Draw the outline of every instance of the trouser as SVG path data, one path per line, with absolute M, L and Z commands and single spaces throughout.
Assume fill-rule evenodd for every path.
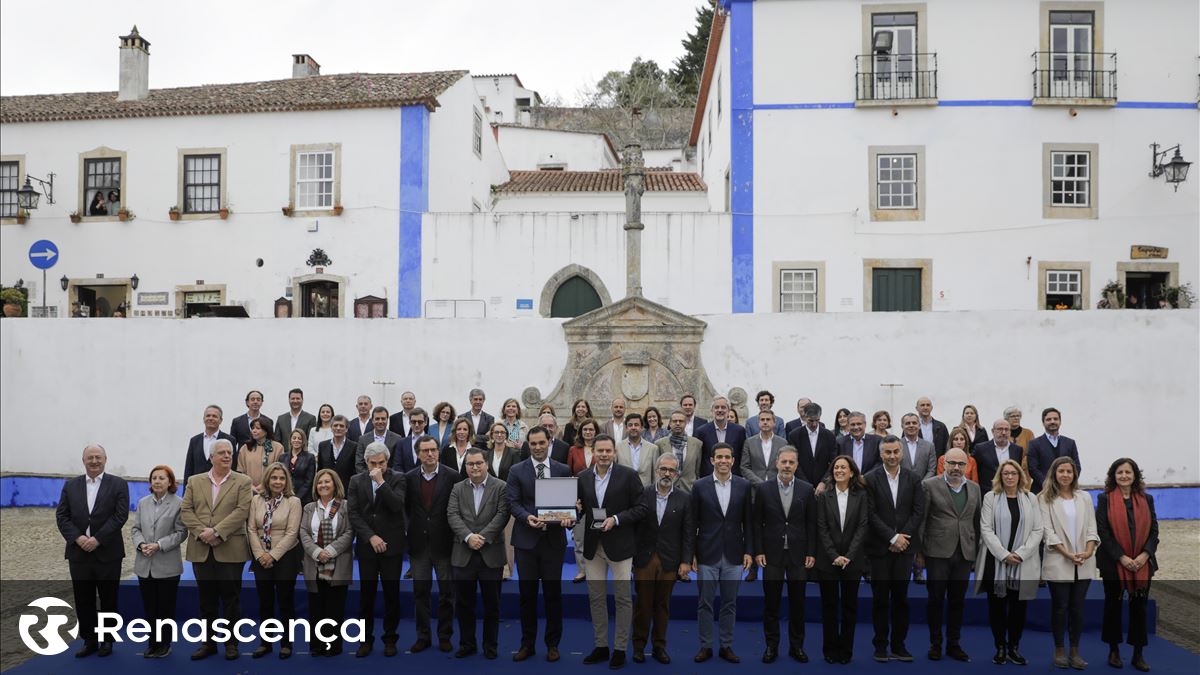
M 163 578 L 139 577 L 138 582 L 146 620 L 150 622 L 152 630 L 146 649 L 148 651 L 162 643 L 157 642 L 153 630 L 159 620 L 174 620 L 176 612 L 177 594 L 180 576 Z
M 459 641 L 460 647 L 477 648 L 476 635 L 476 590 L 477 584 L 482 597 L 484 611 L 483 648 L 495 650 L 498 644 L 502 568 L 488 568 L 478 551 L 473 551 L 467 566 L 453 568 L 456 608 L 460 637 Z
M 264 572 L 255 572 L 255 582 L 259 606 L 259 617 L 260 624 L 267 619 L 276 618 L 282 622 L 285 628 L 284 634 L 280 642 L 280 646 L 290 646 L 290 633 L 287 629 L 290 620 L 295 619 L 295 596 L 294 589 L 297 576 L 269 574 L 272 570 L 268 569 Z M 278 599 L 279 612 L 278 617 L 273 613 Z M 267 645 L 271 644 L 264 639 L 261 644 Z
M 927 610 L 931 645 L 939 647 L 943 644 L 942 628 L 944 621 L 946 642 L 952 647 L 959 644 L 971 563 L 963 557 L 960 546 L 954 552 L 949 558 L 926 557 L 928 603 Z
M 697 618 L 701 648 L 711 648 L 713 635 L 713 607 L 718 584 L 720 588 L 721 602 L 719 617 L 719 632 L 720 648 L 731 647 L 736 619 L 736 605 L 739 586 L 742 579 L 742 566 L 722 559 L 717 565 L 699 565 L 699 597 Z
M 870 558 L 872 598 L 872 617 L 874 629 L 873 644 L 876 650 L 882 651 L 890 647 L 894 649 L 904 647 L 909 627 L 909 604 L 907 596 L 909 577 L 915 557 L 913 553 L 887 553 L 887 554 Z
M 98 620 L 98 611 L 117 612 L 117 604 L 121 567 L 121 560 L 106 562 L 95 560 L 69 561 L 69 568 L 71 576 L 75 607 L 80 633 L 86 644 L 95 645 L 100 641 L 96 631 Z
M 572 528 L 571 533 L 573 548 L 578 573 L 584 573 L 585 567 L 583 552 L 584 544 L 583 540 L 585 528 L 584 518 L 580 518 Z
M 598 543 L 593 558 L 585 560 L 585 570 L 587 578 L 590 610 L 593 625 L 595 646 L 608 648 L 607 576 L 610 570 L 613 578 L 616 615 L 616 624 L 613 648 L 619 651 L 626 651 L 632 614 L 631 578 L 632 558 L 621 560 L 611 560 L 606 554 L 602 543 Z
M 997 596 L 993 589 L 987 589 L 987 596 L 989 616 L 989 621 L 996 648 L 1009 647 L 1015 648 L 1019 646 L 1025 624 L 1027 601 L 1019 600 L 1019 591 L 1015 589 L 1006 589 L 1006 595 L 1002 597 Z
M 322 579 L 317 579 L 316 584 L 316 591 L 309 591 L 307 595 L 311 625 L 314 631 L 317 623 L 327 619 L 336 623 L 333 627 L 324 629 L 323 633 L 327 635 L 340 635 L 340 627 L 345 618 L 345 609 L 349 585 L 333 585 Z M 325 646 L 332 648 L 339 645 L 341 637 L 337 637 Z M 319 641 L 314 632 L 311 645 Z
M 857 614 L 857 600 L 860 575 L 854 573 L 852 578 L 845 578 L 851 575 L 844 572 L 824 574 L 820 581 L 820 589 L 822 612 L 823 642 L 823 655 L 828 656 L 841 656 L 848 657 L 852 654 Z
M 674 585 L 678 577 L 677 570 L 664 568 L 658 553 L 654 551 L 647 565 L 634 569 L 634 575 L 637 597 L 633 620 L 632 637 L 635 653 L 643 653 L 649 636 L 655 649 L 665 649 L 667 629 L 669 620 L 669 607 Z
M 762 571 L 762 576 L 764 595 L 764 610 L 763 614 L 764 634 L 767 646 L 777 648 L 780 642 L 781 633 L 779 617 L 783 591 L 786 583 L 789 608 L 789 623 L 788 628 L 789 646 L 794 649 L 803 649 L 805 634 L 805 586 L 807 575 L 803 565 L 790 562 L 784 565 L 775 565 L 769 561 Z
M 1091 579 L 1077 579 L 1072 582 L 1049 582 L 1052 605 L 1052 631 L 1056 648 L 1064 648 L 1064 635 L 1069 633 L 1069 643 L 1072 648 L 1078 647 L 1083 628 L 1084 602 Z
M 454 588 L 453 575 L 449 558 L 435 558 L 427 551 L 422 554 L 410 556 L 410 569 L 412 573 L 415 609 L 416 638 L 431 641 L 432 595 L 433 575 L 436 571 L 438 593 L 437 630 L 439 641 L 449 641 L 453 633 L 454 607 Z
M 1122 632 L 1122 595 L 1124 590 L 1119 580 L 1103 580 L 1103 586 L 1105 595 L 1102 640 L 1109 645 L 1116 645 L 1121 642 Z M 1144 647 L 1147 643 L 1147 610 L 1149 585 L 1146 589 L 1147 594 L 1129 594 L 1129 620 L 1127 644 L 1136 647 Z
M 364 643 L 372 644 L 374 640 L 374 629 L 375 599 L 377 588 L 377 581 L 382 584 L 384 601 L 384 619 L 382 640 L 384 644 L 395 644 L 398 640 L 398 629 L 400 609 L 400 582 L 403 566 L 403 555 L 385 556 L 370 554 L 359 557 L 360 586 L 360 599 L 359 616 L 364 622 Z
M 219 617 L 219 610 L 222 605 L 225 612 L 223 616 L 231 626 L 241 618 L 240 605 L 241 577 L 245 562 L 226 563 L 217 561 L 210 549 L 207 560 L 200 563 L 192 563 L 197 585 L 201 618 L 211 623 Z M 209 644 L 215 646 L 215 641 L 210 637 Z
M 515 554 L 519 580 L 519 602 L 521 618 L 521 646 L 532 650 L 536 639 L 538 624 L 538 614 L 537 601 L 539 580 L 541 581 L 545 620 L 544 642 L 547 647 L 558 647 L 562 634 L 562 569 L 565 547 L 547 537 L 541 537 L 534 549 L 517 549 Z

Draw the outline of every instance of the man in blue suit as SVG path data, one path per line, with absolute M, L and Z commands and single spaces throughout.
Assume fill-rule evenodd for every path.
M 1063 456 L 1071 457 L 1078 473 L 1080 469 L 1080 461 L 1076 443 L 1073 439 L 1059 434 L 1061 423 L 1061 412 L 1050 406 L 1042 411 L 1042 422 L 1046 432 L 1032 441 L 1027 449 L 1029 470 L 1033 483 L 1033 491 L 1036 493 L 1041 491 L 1045 479 L 1045 475 L 1054 459 Z
M 740 476 L 741 452 L 747 438 L 747 433 L 744 427 L 729 420 L 730 403 L 727 398 L 720 396 L 713 400 L 712 408 L 713 420 L 698 428 L 693 435 L 702 442 L 702 454 L 700 464 L 700 475 L 705 476 L 713 473 L 712 452 L 717 444 L 722 443 L 729 445 L 734 453 L 733 473 Z
M 535 483 L 539 479 L 555 477 L 572 477 L 569 466 L 548 458 L 551 437 L 544 427 L 537 426 L 528 431 L 527 438 L 531 457 L 512 466 L 507 483 L 509 510 L 514 519 L 511 538 L 519 580 L 519 602 L 521 618 L 521 646 L 512 659 L 519 662 L 534 656 L 537 631 L 537 606 L 538 582 L 541 580 L 546 623 L 544 638 L 549 662 L 557 662 L 560 657 L 558 648 L 562 635 L 562 569 L 566 546 L 565 531 L 574 525 L 574 521 L 542 522 L 537 516 Z
M 425 432 L 428 420 L 427 413 L 421 408 L 412 408 L 408 418 L 410 434 L 402 438 L 396 445 L 395 455 L 392 459 L 392 469 L 402 473 L 407 473 L 421 465 L 415 443 Z
M 854 411 L 848 417 L 848 424 L 849 434 L 838 439 L 838 450 L 837 454 L 851 457 L 859 468 L 863 475 L 881 464 L 879 450 L 880 437 L 865 434 L 866 423 L 865 416 L 862 412 Z
M 718 583 L 721 592 L 719 657 L 726 661 L 737 664 L 741 660 L 731 648 L 736 617 L 736 601 L 742 574 L 751 566 L 753 550 L 752 506 L 751 485 L 746 479 L 733 475 L 734 451 L 730 444 L 722 442 L 712 448 L 713 473 L 694 482 L 691 501 L 693 520 L 698 526 L 695 549 L 699 570 L 699 601 L 697 616 L 701 646 L 694 659 L 698 663 L 712 658 L 713 606 Z

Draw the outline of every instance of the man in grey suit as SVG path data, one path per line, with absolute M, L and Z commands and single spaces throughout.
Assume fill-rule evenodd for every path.
M 742 476 L 751 482 L 752 486 L 773 479 L 777 473 L 776 462 L 780 450 L 787 445 L 785 440 L 774 433 L 776 418 L 772 410 L 761 410 L 757 416 L 757 426 L 760 432 L 749 437 L 744 444 L 741 461 Z
M 451 564 L 456 586 L 456 612 L 458 616 L 460 635 L 460 646 L 455 655 L 458 659 L 477 654 L 475 615 L 477 582 L 482 595 L 484 610 L 483 648 L 485 659 L 497 659 L 501 575 L 506 559 L 503 531 L 509 517 L 506 483 L 495 477 L 489 477 L 483 450 L 472 446 L 463 458 L 468 479 L 455 485 L 447 507 L 447 518 L 454 537 Z
M 928 577 L 928 602 L 927 615 L 930 631 L 929 660 L 942 659 L 942 626 L 945 613 L 947 655 L 956 660 L 966 662 L 971 660 L 959 643 L 968 580 L 979 542 L 979 522 L 981 506 L 980 487 L 975 483 L 964 478 L 968 457 L 963 450 L 955 448 L 945 454 L 945 474 L 925 479 L 922 484 L 926 494 L 926 506 L 919 536 Z
M 655 461 L 662 451 L 656 444 L 644 442 L 642 435 L 643 427 L 643 418 L 640 413 L 633 412 L 626 415 L 624 424 L 627 436 L 616 443 L 617 464 L 633 468 L 638 474 L 642 486 L 654 484 Z
M 274 440 L 282 444 L 287 448 L 291 432 L 295 429 L 300 429 L 304 431 L 306 438 L 311 429 L 317 426 L 317 421 L 314 415 L 303 410 L 304 395 L 300 388 L 294 388 L 289 391 L 289 401 L 290 411 L 277 417 L 274 431 L 275 435 Z
M 669 422 L 670 434 L 660 439 L 656 443 L 660 450 L 660 454 L 674 454 L 679 461 L 679 471 L 678 488 L 690 494 L 693 484 L 699 476 L 700 465 L 703 445 L 700 440 L 686 433 L 687 417 L 682 410 L 676 410 L 671 413 Z
M 373 433 L 369 433 L 360 437 L 356 450 L 355 463 L 355 473 L 363 473 L 367 470 L 364 454 L 369 445 L 376 442 L 383 443 L 389 451 L 390 456 L 394 456 L 402 437 L 388 429 L 389 419 L 389 413 L 387 408 L 383 406 L 376 406 L 372 412 Z
M 934 476 L 936 470 L 937 458 L 935 449 L 931 441 L 923 439 L 920 432 L 920 421 L 918 415 L 914 413 L 908 413 L 902 416 L 901 422 L 903 433 L 902 442 L 901 467 L 915 473 L 921 480 Z

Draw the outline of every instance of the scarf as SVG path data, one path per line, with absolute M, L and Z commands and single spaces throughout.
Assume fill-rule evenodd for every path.
M 1005 597 L 1008 590 L 1019 590 L 1020 576 L 1020 567 L 1011 565 L 999 558 L 994 558 L 994 592 L 997 597 Z M 1006 546 L 1013 534 L 1012 516 L 1007 503 L 1007 495 L 1003 492 L 999 492 L 995 501 L 993 525 L 995 533 L 1002 544 Z M 1024 541 L 1027 521 L 1026 501 L 1018 491 L 1017 499 L 1019 510 L 1019 521 L 1016 525 L 1016 535 L 1013 541 L 1018 544 Z
M 511 422 L 504 421 L 502 422 L 508 433 L 508 440 L 513 441 L 521 441 L 520 426 L 520 419 Z
M 282 501 L 282 493 L 272 499 L 264 499 L 265 503 L 265 512 L 263 520 L 262 533 L 261 539 L 265 549 L 269 551 L 272 545 L 271 532 L 274 510 L 279 506 Z
M 1133 558 L 1142 553 L 1150 531 L 1150 513 L 1146 497 L 1139 493 L 1131 493 L 1134 521 L 1134 531 L 1130 533 L 1127 513 L 1123 497 L 1119 489 L 1115 489 L 1108 493 L 1108 520 L 1116 541 L 1126 556 Z M 1135 572 L 1128 571 L 1118 560 L 1116 567 L 1122 588 L 1132 596 L 1147 593 L 1150 576 L 1150 568 L 1149 564 L 1143 566 Z
M 333 519 L 339 509 L 340 501 L 336 498 L 331 500 L 326 514 L 321 518 L 317 540 L 317 547 L 322 549 L 334 541 L 334 534 Z M 319 579 L 332 580 L 336 561 L 336 557 L 331 557 L 326 563 L 317 562 Z
M 678 435 L 671 433 L 668 438 L 679 465 L 680 470 L 682 471 L 683 458 L 687 443 L 687 436 L 683 433 Z

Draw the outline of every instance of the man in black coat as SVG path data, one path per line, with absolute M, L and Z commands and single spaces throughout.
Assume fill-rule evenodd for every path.
M 805 583 L 814 564 L 817 541 L 817 514 L 814 489 L 809 483 L 797 479 L 798 453 L 789 445 L 780 450 L 776 463 L 777 477 L 754 486 L 753 533 L 757 562 L 763 569 L 764 599 L 764 628 L 766 648 L 762 658 L 763 663 L 773 663 L 777 658 L 780 639 L 779 613 L 783 588 L 786 580 L 789 603 L 789 656 L 804 664 L 809 660 L 803 648 L 805 633 Z
M 979 444 L 972 449 L 972 453 L 977 463 L 977 473 L 979 485 L 984 493 L 991 491 L 994 478 L 1000 463 L 1006 459 L 1011 459 L 1020 464 L 1024 455 L 1024 449 L 1011 441 L 1011 428 L 1008 420 L 1000 419 L 994 422 L 992 429 L 993 439 Z
M 838 450 L 836 455 L 847 456 L 852 458 L 863 475 L 880 464 L 879 457 L 879 437 L 872 434 L 868 436 L 865 432 L 866 426 L 866 416 L 861 412 L 853 411 L 848 418 L 848 434 L 839 439 L 837 444 Z
M 702 442 L 702 452 L 699 475 L 702 477 L 713 473 L 712 454 L 717 444 L 724 443 L 733 448 L 734 460 L 732 471 L 734 475 L 741 476 L 741 454 L 747 438 L 745 427 L 730 420 L 730 403 L 726 397 L 717 396 L 712 403 L 713 420 L 696 429 L 692 434 Z
M 917 400 L 915 408 L 919 418 L 921 437 L 933 443 L 937 457 L 943 456 L 947 449 L 949 434 L 947 426 L 942 422 L 933 418 L 932 413 L 933 405 L 929 397 L 922 397 Z
M 333 469 L 342 481 L 343 489 L 347 488 L 351 478 L 355 472 L 355 466 L 357 443 L 350 440 L 347 432 L 348 422 L 344 415 L 334 415 L 331 421 L 331 427 L 333 434 L 333 439 L 319 442 L 317 456 L 317 469 Z
M 549 433 L 551 440 L 549 455 L 550 459 L 564 464 L 568 462 L 570 446 L 560 439 L 555 437 L 557 433 L 557 422 L 554 415 L 548 412 L 539 416 L 538 423 Z M 522 443 L 520 459 L 524 460 L 530 457 L 529 444 L 527 440 Z
M 236 466 L 238 447 L 234 437 L 221 431 L 219 427 L 223 418 L 223 410 L 215 404 L 205 408 L 203 418 L 204 431 L 192 437 L 189 441 L 182 484 L 186 485 L 188 478 L 192 475 L 209 471 L 212 467 L 210 458 L 212 443 L 221 438 L 229 440 L 234 446 L 234 466 Z
M 925 493 L 921 485 L 922 476 L 902 467 L 904 450 L 900 438 L 888 434 L 880 443 L 881 468 L 864 476 L 870 505 L 869 516 L 870 532 L 867 537 L 865 549 L 870 560 L 874 633 L 874 659 L 882 663 L 892 659 L 909 662 L 913 659 L 905 645 L 909 625 L 908 580 L 915 556 L 919 548 L 918 535 L 925 508 Z
M 410 649 L 413 654 L 422 651 L 431 645 L 431 608 L 432 575 L 435 570 L 438 582 L 438 635 L 439 649 L 444 652 L 451 652 L 454 614 L 454 594 L 450 559 L 453 539 L 447 516 L 448 503 L 454 486 L 463 476 L 441 463 L 438 442 L 433 436 L 423 435 L 417 441 L 420 465 L 406 474 L 406 507 L 408 519 L 408 547 L 413 580 L 417 639 Z
M 129 514 L 129 495 L 127 483 L 118 476 L 105 474 L 106 452 L 98 443 L 84 447 L 82 458 L 86 474 L 70 479 L 64 484 L 56 511 L 57 526 L 65 541 L 65 558 L 69 564 L 80 635 L 84 640 L 84 647 L 74 655 L 80 659 L 98 651 L 101 657 L 112 653 L 112 643 L 100 643 L 96 631 L 98 619 L 97 595 L 99 599 L 99 611 L 116 612 L 122 560 L 125 554 L 122 531 Z
M 797 477 L 813 486 L 818 494 L 823 490 L 823 482 L 833 457 L 837 455 L 837 446 L 835 436 L 820 423 L 822 409 L 820 405 L 810 401 L 801 408 L 802 424 L 787 434 L 787 443 L 797 449 L 798 457 Z
M 1035 493 L 1040 493 L 1050 466 L 1057 457 L 1068 456 L 1074 461 L 1077 475 L 1080 470 L 1080 459 L 1076 443 L 1073 439 L 1059 434 L 1061 426 L 1061 412 L 1050 406 L 1042 411 L 1042 422 L 1046 433 L 1032 440 L 1026 449 L 1028 469 L 1033 482 L 1031 490 Z
M 250 390 L 245 397 L 247 412 L 234 418 L 231 423 L 230 435 L 235 439 L 234 445 L 234 466 L 236 466 L 237 453 L 243 445 L 247 444 L 251 441 L 250 423 L 259 417 L 264 398 L 263 394 L 257 390 Z
M 696 527 L 692 517 L 689 494 L 676 487 L 679 476 L 679 461 L 674 454 L 664 454 L 657 457 L 655 470 L 656 482 L 644 488 L 642 499 L 645 513 L 637 528 L 637 545 L 633 563 L 637 598 L 632 628 L 633 660 L 639 664 L 645 661 L 644 650 L 653 620 L 652 655 L 659 664 L 670 664 L 670 658 L 666 650 L 666 639 L 672 590 L 677 579 L 685 579 L 690 572 L 694 551 Z
M 360 583 L 360 601 L 359 616 L 365 622 L 364 639 L 355 656 L 364 657 L 370 654 L 374 640 L 374 615 L 377 581 L 382 581 L 385 608 L 383 642 L 385 646 L 385 656 L 394 656 L 397 652 L 400 601 L 399 588 L 406 542 L 405 525 L 405 476 L 388 469 L 389 451 L 383 444 L 370 443 L 365 450 L 364 457 L 367 470 L 352 477 L 348 494 L 350 520 L 356 536 L 356 556 L 359 561 Z

